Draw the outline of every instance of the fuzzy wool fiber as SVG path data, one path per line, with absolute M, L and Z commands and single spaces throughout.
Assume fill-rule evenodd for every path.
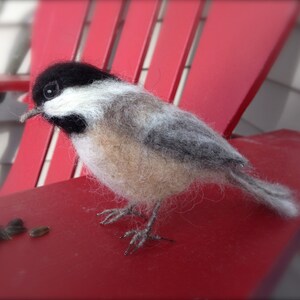
M 257 201 L 271 208 L 283 216 L 294 217 L 299 213 L 289 189 L 277 184 L 272 184 L 252 177 L 246 173 L 248 163 L 246 159 L 225 140 L 195 116 L 172 105 L 163 102 L 140 87 L 112 80 L 103 82 L 96 82 L 92 84 L 90 92 L 96 89 L 94 97 L 102 100 L 105 105 L 100 105 L 85 116 L 90 122 L 85 135 L 73 135 L 71 138 L 80 157 L 96 177 L 116 193 L 134 204 L 142 203 L 147 206 L 153 205 L 157 201 L 185 191 L 195 180 L 202 183 L 209 182 L 234 185 L 253 195 Z
M 33 89 L 33 98 L 37 106 L 35 111 L 27 113 L 23 118 L 24 120 L 39 113 L 49 121 L 63 129 L 70 137 L 81 159 L 97 179 L 106 185 L 117 194 L 125 198 L 132 204 L 141 204 L 152 206 L 161 201 L 186 190 L 193 182 L 212 182 L 233 185 L 252 195 L 253 199 L 286 217 L 296 217 L 299 211 L 291 191 L 280 184 L 266 182 L 250 175 L 248 161 L 222 137 L 197 117 L 159 99 L 141 87 L 123 81 L 90 65 L 73 62 L 57 64 L 48 68 L 38 77 Z

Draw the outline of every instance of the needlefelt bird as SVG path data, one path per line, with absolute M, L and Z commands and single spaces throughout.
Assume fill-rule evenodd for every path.
M 282 185 L 261 180 L 250 175 L 247 159 L 243 156 L 224 139 L 200 119 L 193 115 L 161 100 L 140 86 L 126 82 L 115 76 L 88 64 L 73 62 L 56 63 L 49 67 L 38 76 L 32 90 L 32 96 L 36 107 L 22 116 L 21 121 L 25 120 L 39 114 L 51 123 L 65 131 L 69 136 L 80 158 L 88 168 L 95 178 L 119 195 L 128 200 L 128 207 L 105 210 L 98 215 L 106 216 L 101 223 L 110 224 L 129 214 L 139 215 L 136 205 L 143 204 L 152 208 L 152 213 L 145 227 L 131 230 L 125 233 L 124 237 L 132 237 L 125 254 L 129 254 L 142 247 L 148 239 L 159 240 L 163 238 L 153 233 L 152 230 L 162 202 L 173 195 L 183 192 L 194 182 L 213 182 L 235 186 L 252 195 L 254 200 L 272 209 L 285 218 L 298 216 L 298 208 L 289 189 Z

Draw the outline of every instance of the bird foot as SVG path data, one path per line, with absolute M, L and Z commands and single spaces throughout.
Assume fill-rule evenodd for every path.
M 107 209 L 97 214 L 97 216 L 107 215 L 106 216 L 100 223 L 100 224 L 105 225 L 111 224 L 126 216 L 130 215 L 134 215 L 140 217 L 144 219 L 147 219 L 144 215 L 134 208 L 134 206 L 128 206 L 124 208 Z
M 175 242 L 173 240 L 155 235 L 151 234 L 151 230 L 147 228 L 146 228 L 142 230 L 131 230 L 126 232 L 121 238 L 125 238 L 131 236 L 132 236 L 131 240 L 128 247 L 124 253 L 124 255 L 129 255 L 134 253 L 135 252 L 144 245 L 147 240 L 163 240 L 171 242 Z

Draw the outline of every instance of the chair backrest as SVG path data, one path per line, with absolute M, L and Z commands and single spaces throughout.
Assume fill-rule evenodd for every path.
M 299 6 L 297 1 L 213 1 L 209 8 L 208 17 L 203 12 L 205 0 L 181 0 L 171 1 L 149 0 L 145 1 L 99 0 L 95 1 L 83 0 L 66 0 L 40 1 L 35 19 L 32 40 L 31 85 L 38 73 L 51 63 L 59 61 L 77 59 L 94 64 L 101 68 L 108 69 L 127 80 L 134 82 L 138 82 L 144 69 L 148 70 L 145 82 L 146 88 L 166 101 L 172 102 L 182 94 L 179 106 L 194 113 L 209 123 L 224 136 L 228 137 L 244 111 L 265 78 L 297 16 Z M 41 172 L 47 172 L 45 184 L 68 179 L 74 175 L 77 160 L 64 133 L 57 133 L 45 122 L 38 118 L 27 122 L 15 162 L 1 191 L 1 195 L 20 191 L 37 186 Z M 54 149 L 50 166 L 46 168 L 44 162 L 49 148 Z M 205 24 L 200 40 L 198 37 L 204 20 Z M 50 142 L 53 135 L 54 141 Z

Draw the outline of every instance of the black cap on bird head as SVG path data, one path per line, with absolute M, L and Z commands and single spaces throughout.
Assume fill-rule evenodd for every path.
M 43 104 L 48 101 L 50 101 L 61 94 L 66 88 L 84 86 L 92 83 L 95 81 L 110 79 L 120 80 L 115 76 L 103 71 L 92 65 L 84 63 L 74 62 L 61 62 L 50 66 L 43 71 L 37 78 L 32 89 L 32 97 L 36 107 L 21 116 L 20 121 L 25 122 L 26 120 L 39 114 L 43 114 Z M 78 115 L 73 115 L 62 118 L 48 118 L 44 115 L 47 119 L 49 121 L 60 127 L 68 133 L 77 132 L 81 132 L 86 126 L 84 120 Z
M 65 88 L 77 86 L 81 86 L 89 84 L 95 81 L 108 79 L 110 78 L 117 79 L 115 76 L 103 71 L 92 65 L 84 63 L 74 62 L 64 62 L 55 64 L 49 67 L 40 74 L 37 78 L 34 84 L 32 91 L 32 96 L 36 106 L 39 106 L 45 102 L 51 100 L 62 92 Z

